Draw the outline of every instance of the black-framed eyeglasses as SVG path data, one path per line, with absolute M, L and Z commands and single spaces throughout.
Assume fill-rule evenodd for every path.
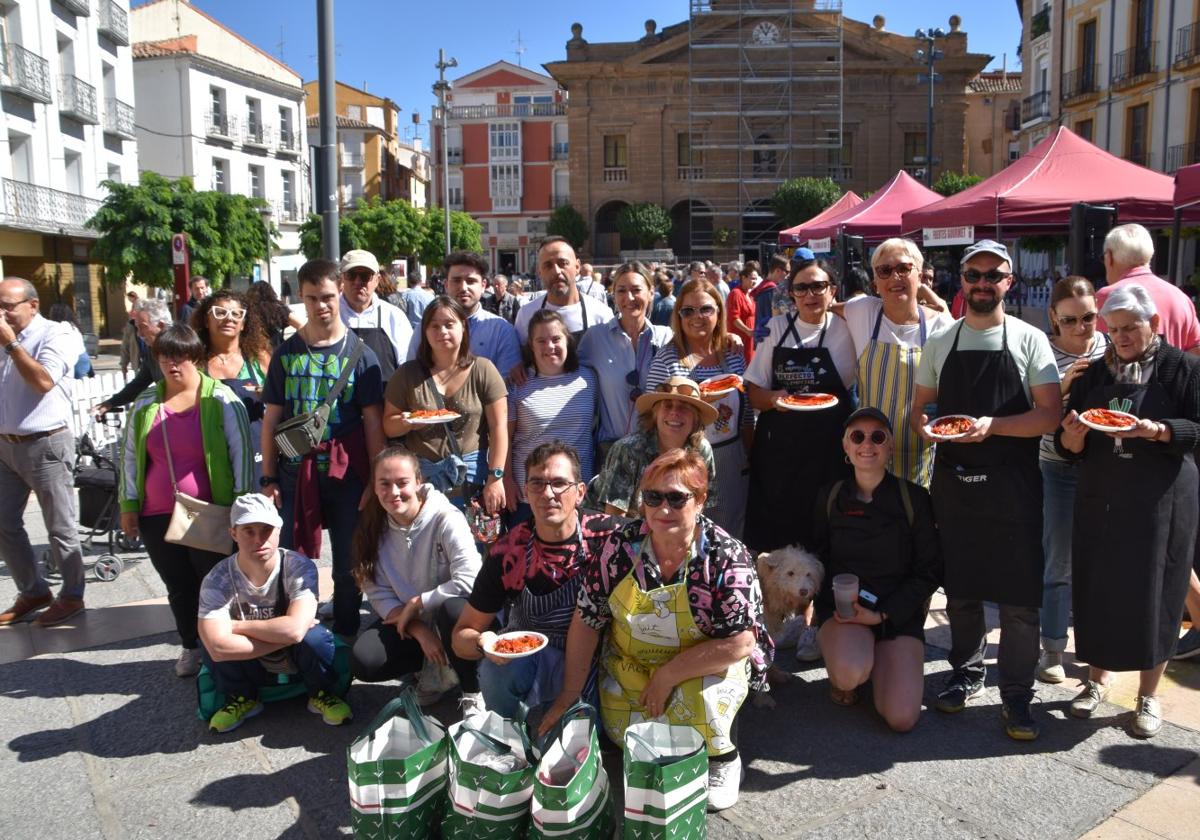
M 818 281 L 810 283 L 794 283 L 791 288 L 791 293 L 799 298 L 808 295 L 822 295 L 832 284 L 826 281 Z
M 909 275 L 915 267 L 915 264 L 901 262 L 894 265 L 884 264 L 878 265 L 874 267 L 875 276 L 881 279 L 888 279 L 894 274 L 899 277 L 904 277 Z
M 671 509 L 680 510 L 695 494 L 684 491 L 668 491 L 642 490 L 642 501 L 648 509 L 658 509 L 665 501 Z
M 968 269 L 963 271 L 961 275 L 963 280 L 970 284 L 976 284 L 982 281 L 995 285 L 1012 276 L 1011 272 L 1005 272 L 994 269 L 984 273 L 974 269 Z
M 870 442 L 877 446 L 881 446 L 886 443 L 889 438 L 888 434 L 885 430 L 879 429 L 872 430 L 869 435 L 861 429 L 853 429 L 848 435 L 850 442 L 855 445 L 860 445 L 869 438 Z
M 570 488 L 576 485 L 577 483 L 564 478 L 559 478 L 548 480 L 537 478 L 528 478 L 526 481 L 526 488 L 533 494 L 542 495 L 548 487 L 555 497 L 562 495 Z
M 1081 316 L 1071 316 L 1067 315 L 1055 316 L 1060 327 L 1072 327 L 1081 322 L 1084 324 L 1091 324 L 1095 322 L 1098 316 L 1097 311 L 1088 312 Z
M 679 311 L 680 317 L 686 319 L 692 318 L 699 315 L 705 318 L 714 317 L 717 313 L 717 307 L 713 305 L 703 305 L 699 307 L 681 307 Z
M 29 297 L 24 299 L 10 303 L 0 303 L 0 311 L 9 312 L 14 311 L 19 306 L 30 301 Z

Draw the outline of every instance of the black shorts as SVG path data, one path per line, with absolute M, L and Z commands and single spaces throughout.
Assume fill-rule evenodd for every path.
M 922 611 L 915 617 L 902 626 L 897 627 L 890 621 L 877 625 L 865 626 L 872 631 L 877 642 L 890 640 L 899 637 L 911 637 L 925 643 L 924 624 L 927 611 Z M 833 608 L 819 604 L 815 604 L 815 617 L 818 627 L 826 622 L 833 619 Z

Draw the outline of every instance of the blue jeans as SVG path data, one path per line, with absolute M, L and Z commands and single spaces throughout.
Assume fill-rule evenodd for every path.
M 335 643 L 333 633 L 326 627 L 318 625 L 309 630 L 301 642 L 288 648 L 291 658 L 302 677 L 310 696 L 322 690 L 331 691 L 338 681 L 334 665 Z M 202 646 L 202 659 L 212 675 L 216 689 L 227 697 L 257 698 L 261 687 L 278 684 L 278 675 L 267 670 L 258 659 L 215 662 Z
M 1078 467 L 1066 463 L 1042 459 L 1039 463 L 1043 479 L 1043 545 L 1045 561 L 1043 602 L 1041 612 L 1041 640 L 1043 651 L 1062 653 L 1066 647 L 1071 604 L 1071 568 L 1073 512 L 1078 472 Z

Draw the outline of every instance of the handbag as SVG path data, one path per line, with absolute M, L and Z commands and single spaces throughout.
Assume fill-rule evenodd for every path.
M 707 802 L 708 764 L 705 740 L 698 730 L 689 726 L 672 725 L 656 721 L 647 721 L 629 725 L 624 734 L 624 837 L 630 840 L 704 840 L 707 835 Z
M 349 377 L 362 355 L 365 344 L 349 329 L 346 334 L 347 341 L 353 338 L 353 350 L 338 379 L 322 401 L 313 411 L 301 413 L 279 424 L 272 438 L 280 452 L 289 458 L 301 458 L 313 451 L 322 441 L 333 406 L 348 383 Z
M 463 486 L 466 480 L 468 471 L 467 465 L 463 458 L 458 442 L 450 423 L 444 423 L 443 428 L 451 454 L 445 458 L 435 462 L 426 462 L 422 464 L 423 478 L 440 491 L 447 494 Z M 444 399 L 431 375 L 430 386 L 437 408 L 446 410 Z
M 173 508 L 164 539 L 169 543 L 178 544 L 199 550 L 228 555 L 232 549 L 233 541 L 230 535 L 230 506 L 223 506 L 196 498 L 179 490 L 173 465 L 162 404 L 159 408 L 160 425 L 174 496 Z

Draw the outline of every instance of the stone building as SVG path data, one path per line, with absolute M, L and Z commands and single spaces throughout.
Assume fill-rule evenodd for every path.
M 965 128 L 966 159 L 963 166 L 967 172 L 987 178 L 1004 168 L 1019 156 L 1020 109 L 1023 92 L 1021 73 L 1002 70 L 981 73 L 968 83 Z

